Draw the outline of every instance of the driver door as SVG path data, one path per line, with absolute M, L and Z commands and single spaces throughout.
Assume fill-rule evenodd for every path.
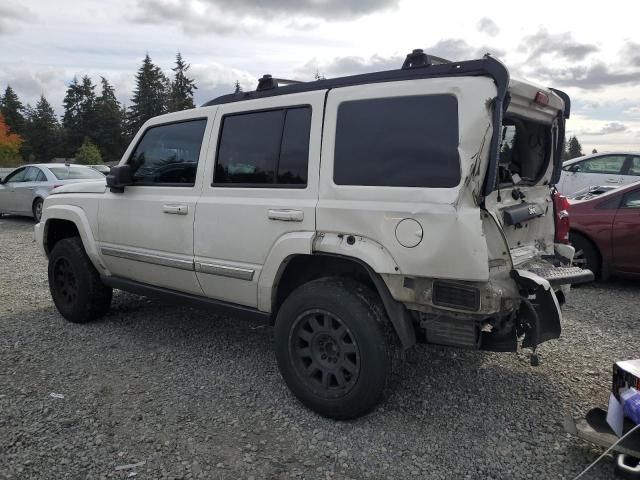
M 0 212 L 14 213 L 18 211 L 18 201 L 16 193 L 16 187 L 20 185 L 25 180 L 28 167 L 22 167 L 12 172 L 5 178 L 0 186 Z
M 203 171 L 210 129 L 206 113 L 203 117 L 150 125 L 140 134 L 126 161 L 132 168 L 133 184 L 126 186 L 123 192 L 115 193 L 107 190 L 100 204 L 98 219 L 98 246 L 105 264 L 113 275 L 150 285 L 201 295 L 202 291 L 196 278 L 193 261 L 193 232 L 196 201 L 202 188 Z

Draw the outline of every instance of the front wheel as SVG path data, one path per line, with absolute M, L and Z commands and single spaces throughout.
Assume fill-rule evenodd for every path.
M 85 323 L 105 315 L 109 308 L 112 297 L 112 289 L 103 284 L 98 273 L 85 252 L 81 239 L 77 237 L 63 239 L 56 243 L 49 256 L 48 275 L 50 291 L 55 305 L 64 318 L 75 323 Z
M 366 286 L 349 279 L 323 278 L 303 285 L 294 291 L 284 302 L 277 316 L 275 326 L 275 351 L 280 371 L 287 385 L 303 404 L 321 415 L 336 419 L 348 419 L 360 416 L 371 410 L 381 399 L 391 377 L 393 354 L 393 339 L 389 332 L 388 322 L 379 298 Z

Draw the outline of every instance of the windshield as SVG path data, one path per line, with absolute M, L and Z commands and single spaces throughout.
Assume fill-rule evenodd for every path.
M 49 167 L 50 170 L 58 180 L 85 179 L 102 179 L 106 177 L 103 174 L 92 168 L 80 166 L 68 166 L 63 167 Z
M 550 156 L 551 138 L 551 127 L 522 119 L 506 117 L 503 122 L 501 132 L 499 159 L 500 175 L 499 179 L 500 183 L 518 184 L 522 181 L 534 184 L 541 178 L 546 170 Z

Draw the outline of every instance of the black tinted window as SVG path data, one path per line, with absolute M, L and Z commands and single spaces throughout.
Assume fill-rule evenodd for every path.
M 334 180 L 337 184 L 354 185 L 410 187 L 454 187 L 460 182 L 460 165 L 458 153 L 458 119 L 456 98 L 449 95 L 429 95 L 343 102 L 338 110 L 335 147 Z
M 179 184 L 194 185 L 199 156 L 206 123 L 205 119 L 156 126 L 148 129 L 136 147 L 129 161 L 132 168 L 134 182 L 140 184 Z
M 308 106 L 288 109 L 228 115 L 224 118 L 222 124 L 214 180 L 215 184 L 236 184 L 259 185 L 281 184 L 305 186 L 307 177 L 308 150 L 311 115 L 311 110 Z
M 297 108 L 287 110 L 283 133 L 278 172 L 278 177 L 277 182 L 281 184 L 306 184 L 307 180 L 307 175 L 310 129 L 311 117 L 311 108 Z

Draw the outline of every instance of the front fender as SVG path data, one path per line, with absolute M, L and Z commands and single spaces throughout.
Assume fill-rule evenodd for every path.
M 88 219 L 83 209 L 77 206 L 71 205 L 47 205 L 43 211 L 43 215 L 40 223 L 36 227 L 36 238 L 38 242 L 42 247 L 47 256 L 50 250 L 46 244 L 46 240 L 48 236 L 48 230 L 53 220 L 57 219 L 70 221 L 75 225 L 80 235 L 85 250 L 89 258 L 100 274 L 109 275 L 111 274 L 101 260 L 92 230 Z

